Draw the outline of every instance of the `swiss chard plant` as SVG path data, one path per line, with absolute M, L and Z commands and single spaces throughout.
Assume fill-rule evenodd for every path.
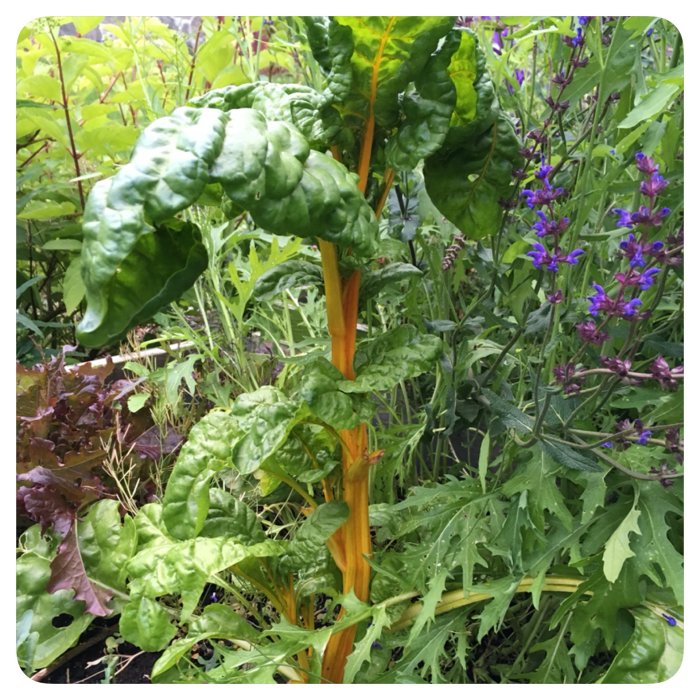
M 339 575 L 343 594 L 367 602 L 370 583 L 369 471 L 382 455 L 381 448 L 369 453 L 366 425 L 375 411 L 369 396 L 431 369 L 442 354 L 442 339 L 408 324 L 371 338 L 356 349 L 358 303 L 366 261 L 377 253 L 379 218 L 397 172 L 412 170 L 422 162 L 426 188 L 436 207 L 473 239 L 493 233 L 500 223 L 500 200 L 510 193 L 513 168 L 522 160 L 512 120 L 501 111 L 474 33 L 456 28 L 452 17 L 307 18 L 308 39 L 324 80 L 318 89 L 294 84 L 253 83 L 210 91 L 148 126 L 138 140 L 130 161 L 114 176 L 95 185 L 87 201 L 84 219 L 83 272 L 88 308 L 78 329 L 78 339 L 87 346 L 102 346 L 117 339 L 188 289 L 208 265 L 200 230 L 182 213 L 205 196 L 226 198 L 232 211 L 247 212 L 258 226 L 278 235 L 296 235 L 319 245 L 332 355 L 311 357 L 304 363 L 295 391 L 288 396 L 269 386 L 238 397 L 230 410 L 214 409 L 190 434 L 168 483 L 163 504 L 140 511 L 136 524 L 142 549 L 126 566 L 130 598 L 121 615 L 123 637 L 145 649 L 163 649 L 175 635 L 170 610 L 157 599 L 166 594 L 182 595 L 181 623 L 190 620 L 204 583 L 210 576 L 230 567 L 268 596 L 287 623 L 314 630 L 314 596 Z M 307 517 L 285 549 L 253 527 L 253 516 L 211 484 L 222 468 L 289 486 L 307 502 Z M 320 653 L 300 649 L 296 655 L 304 677 L 342 683 L 357 631 L 347 605 L 338 612 L 338 628 Z M 324 565 L 324 541 L 331 557 Z

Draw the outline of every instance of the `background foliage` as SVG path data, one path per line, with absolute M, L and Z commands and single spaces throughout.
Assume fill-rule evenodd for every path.
M 400 174 L 380 218 L 380 248 L 362 282 L 360 352 L 372 355 L 372 338 L 410 325 L 441 341 L 441 358 L 400 383 L 373 384 L 370 450 L 384 450 L 372 473 L 373 577 L 369 604 L 344 599 L 345 623 L 361 625 L 344 680 L 379 683 L 650 683 L 672 676 L 682 657 L 683 61 L 680 33 L 667 21 L 649 17 L 461 17 L 454 21 L 473 29 L 501 109 L 516 123 L 522 161 L 512 173 L 513 194 L 496 213 L 476 209 L 453 225 L 437 212 L 419 169 Z M 18 659 L 29 675 L 53 665 L 104 617 L 121 619 L 117 637 L 159 654 L 151 677 L 170 682 L 266 682 L 283 680 L 280 669 L 327 643 L 332 609 L 340 601 L 336 573 L 323 544 L 346 516 L 325 505 L 304 520 L 313 485 L 301 489 L 257 468 L 230 470 L 212 442 L 221 435 L 212 407 L 231 409 L 242 392 L 291 391 L 316 370 L 329 349 L 317 249 L 256 228 L 245 215 L 206 198 L 190 215 L 203 232 L 208 268 L 189 293 L 131 333 L 124 349 L 164 348 L 164 355 L 135 357 L 119 367 L 66 373 L 64 365 L 90 356 L 75 343 L 74 326 L 85 310 L 79 264 L 85 198 L 93 185 L 125 164 L 143 127 L 211 89 L 262 80 L 322 87 L 322 71 L 310 52 L 304 23 L 296 17 L 84 18 L 39 19 L 21 31 L 17 46 L 17 389 L 20 536 L 18 546 Z M 173 504 L 166 487 L 179 449 L 178 470 L 199 448 L 208 455 L 209 516 L 189 538 L 178 542 L 168 533 Z M 614 300 L 629 268 L 631 231 L 664 245 L 642 269 L 657 266 L 654 283 L 639 291 L 640 316 L 593 317 L 597 283 Z M 315 630 L 295 627 L 278 614 L 273 598 L 255 591 L 271 559 L 283 574 L 301 567 L 300 586 L 326 592 L 314 601 Z M 565 252 L 580 250 L 576 264 L 536 265 L 541 218 L 529 204 L 546 179 L 563 193 L 545 210 L 545 222 L 569 220 L 556 235 Z M 638 153 L 651 158 L 668 185 L 650 200 L 642 189 Z M 630 227 L 624 215 L 645 206 L 669 209 L 658 221 Z M 309 432 L 325 472 L 336 467 L 331 445 Z M 493 235 L 473 236 L 471 231 L 496 216 Z M 425 167 L 447 171 L 451 161 L 438 153 Z M 149 564 L 156 551 L 166 564 L 156 573 Z M 233 530 L 242 540 L 234 547 L 223 536 Z M 103 652 L 120 669 L 126 657 Z M 457 211 L 471 211 L 456 192 Z M 300 460 L 295 476 L 311 471 Z

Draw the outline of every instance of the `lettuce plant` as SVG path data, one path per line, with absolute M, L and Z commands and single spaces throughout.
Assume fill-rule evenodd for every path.
M 369 396 L 430 370 L 443 351 L 441 338 L 405 324 L 355 347 L 359 296 L 367 261 L 375 254 L 379 236 L 378 222 L 397 173 L 422 167 L 426 190 L 438 210 L 472 239 L 495 233 L 502 218 L 502 201 L 512 193 L 512 171 L 521 163 L 518 140 L 510 119 L 501 112 L 475 36 L 448 17 L 306 18 L 308 40 L 324 80 L 321 88 L 264 82 L 214 89 L 145 128 L 128 164 L 92 189 L 85 207 L 82 269 L 88 308 L 78 328 L 78 339 L 87 346 L 102 346 L 116 340 L 187 290 L 207 266 L 207 255 L 199 228 L 180 214 L 206 196 L 226 199 L 228 211 L 247 212 L 257 226 L 278 235 L 295 235 L 319 244 L 332 357 L 307 357 L 295 391 L 288 396 L 272 386 L 238 396 L 230 410 L 215 408 L 193 429 L 170 478 L 162 505 L 148 504 L 134 519 L 140 548 L 125 567 L 129 601 L 122 607 L 121 633 L 147 651 L 164 649 L 174 637 L 173 610 L 161 598 L 172 594 L 181 596 L 180 622 L 190 621 L 205 582 L 227 568 L 265 594 L 286 623 L 311 630 L 294 653 L 302 673 L 296 678 L 343 682 L 355 638 L 357 615 L 351 600 L 368 601 L 372 547 L 369 524 L 368 474 L 382 452 L 368 452 L 367 424 L 375 413 Z M 211 482 L 223 468 L 273 484 L 285 483 L 305 499 L 307 518 L 290 541 L 273 541 L 261 531 L 253 513 Z M 314 629 L 314 595 L 334 587 L 340 578 L 345 604 L 332 628 Z M 254 639 L 254 629 L 232 612 L 209 605 L 204 616 L 229 629 L 234 638 Z M 201 634 L 173 643 L 155 671 L 164 673 L 196 639 L 207 639 L 206 622 L 198 618 Z

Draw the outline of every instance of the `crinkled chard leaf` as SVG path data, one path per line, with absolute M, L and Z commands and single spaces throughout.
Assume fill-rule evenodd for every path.
M 173 220 L 173 216 L 197 201 L 209 184 L 219 183 L 237 207 L 249 211 L 257 225 L 281 235 L 316 236 L 352 249 L 355 255 L 368 257 L 374 253 L 378 228 L 371 209 L 357 188 L 357 177 L 328 155 L 311 149 L 305 136 L 291 124 L 267 119 L 261 112 L 247 108 L 227 110 L 186 107 L 149 125 L 137 143 L 131 160 L 116 176 L 97 184 L 89 196 L 85 214 L 82 266 L 88 307 L 77 336 L 85 345 L 100 346 L 121 337 L 129 327 L 150 317 L 159 308 L 180 296 L 206 267 L 207 257 L 196 226 Z
M 374 413 L 374 406 L 361 396 L 343 391 L 341 384 L 345 381 L 341 372 L 324 358 L 315 358 L 312 362 L 305 365 L 299 382 L 298 395 L 301 400 L 307 403 L 313 414 L 336 429 L 347 429 L 352 428 L 362 422 L 369 421 Z
M 126 640 L 137 646 L 142 650 L 152 652 L 161 650 L 166 647 L 177 632 L 177 628 L 173 623 L 169 614 L 165 607 L 156 601 L 147 597 L 133 596 L 124 608 L 120 617 L 120 635 Z
M 397 131 L 387 142 L 386 155 L 388 163 L 397 170 L 410 170 L 416 167 L 421 160 L 431 155 L 441 147 L 447 134 L 455 107 L 457 95 L 454 79 L 453 55 L 460 46 L 461 32 L 451 31 L 438 51 L 431 57 L 415 80 L 415 86 L 404 95 L 401 103 L 404 117 Z
M 356 356 L 356 380 L 339 382 L 339 387 L 346 392 L 374 392 L 390 390 L 403 380 L 415 377 L 431 370 L 443 351 L 443 344 L 441 339 L 435 335 L 419 333 L 415 327 L 408 325 L 403 325 L 376 337 L 359 346 Z
M 473 135 L 462 147 L 451 150 L 442 149 L 426 160 L 424 167 L 424 173 L 426 189 L 435 206 L 468 237 L 478 239 L 497 231 L 501 223 L 504 209 L 502 201 L 507 199 L 513 194 L 512 172 L 515 165 L 521 162 L 518 151 L 519 143 L 510 119 L 504 114 L 499 114 L 498 119 L 482 133 Z
M 143 648 L 142 641 L 153 649 L 165 647 L 172 636 L 165 638 L 171 629 L 169 625 L 164 624 L 163 609 L 155 599 L 165 595 L 179 595 L 182 601 L 180 621 L 185 622 L 190 618 L 199 601 L 204 585 L 213 575 L 251 558 L 279 556 L 285 549 L 282 544 L 269 540 L 261 541 L 251 545 L 244 545 L 234 537 L 195 537 L 185 540 L 175 540 L 166 530 L 162 520 L 161 507 L 156 504 L 148 504 L 141 509 L 134 519 L 139 539 L 139 549 L 127 565 L 131 603 L 122 615 L 122 634 L 131 642 Z M 153 615 L 163 630 L 162 635 L 158 635 L 157 642 L 148 637 L 149 631 L 139 626 L 134 619 L 140 612 L 142 606 L 146 606 L 148 614 Z
M 221 488 L 211 488 L 209 494 L 210 500 L 209 511 L 200 534 L 205 537 L 217 537 L 226 536 L 234 538 L 243 545 L 250 545 L 265 541 L 265 536 L 261 524 L 253 510 L 241 500 Z
M 286 553 L 280 559 L 281 570 L 285 572 L 293 572 L 315 563 L 322 557 L 327 555 L 326 540 L 344 523 L 348 516 L 348 506 L 343 502 L 335 501 L 320 505 L 303 523 L 295 534 Z
M 248 83 L 240 86 L 229 86 L 212 91 L 199 98 L 192 100 L 191 104 L 197 107 L 211 107 L 226 111 L 243 108 L 251 108 L 257 110 L 269 120 L 286 122 L 297 128 L 308 142 L 310 147 L 319 150 L 325 150 L 332 144 L 341 126 L 341 121 L 338 113 L 330 104 L 327 96 L 308 86 L 291 84 L 265 82 Z
M 215 410 L 210 413 L 192 428 L 187 441 L 181 451 L 167 484 L 163 502 L 163 520 L 169 532 L 179 540 L 197 536 L 202 528 L 209 509 L 209 492 L 211 478 L 222 469 L 231 466 L 231 446 L 235 437 L 239 434 L 237 421 L 232 418 L 229 413 Z
M 274 297 L 285 290 L 312 285 L 323 290 L 323 279 L 319 265 L 298 259 L 294 259 L 279 264 L 261 275 L 255 283 L 254 294 L 256 299 L 262 300 Z

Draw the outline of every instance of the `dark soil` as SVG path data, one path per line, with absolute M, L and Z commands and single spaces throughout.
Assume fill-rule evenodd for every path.
M 100 684 L 105 682 L 119 684 L 150 684 L 150 672 L 160 652 L 142 652 L 137 647 L 125 642 L 114 648 L 107 648 L 106 641 L 110 636 L 115 636 L 119 633 L 111 621 L 96 621 L 83 635 L 78 646 L 68 652 L 54 663 L 43 676 L 35 677 L 39 682 L 51 684 Z

